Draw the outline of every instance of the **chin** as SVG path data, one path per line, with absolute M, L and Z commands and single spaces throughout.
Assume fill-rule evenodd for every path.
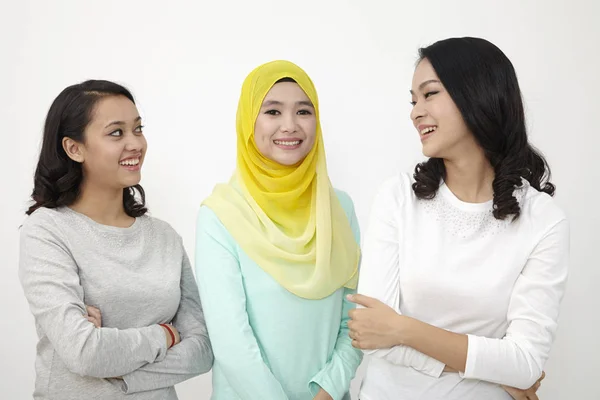
M 301 160 L 280 159 L 279 159 L 275 159 L 274 161 L 275 161 L 279 164 L 285 166 L 293 166 L 299 163 Z
M 432 158 L 438 158 L 440 157 L 439 150 L 429 146 L 424 145 L 422 149 L 422 152 L 425 157 Z
M 122 187 L 125 188 L 132 187 L 139 184 L 141 180 L 142 179 L 138 179 L 134 180 L 133 179 L 126 181 L 122 182 Z
M 284 156 L 277 157 L 273 157 L 273 160 L 278 163 L 285 166 L 293 166 L 301 162 L 306 156 L 307 155 L 299 154 L 287 154 Z

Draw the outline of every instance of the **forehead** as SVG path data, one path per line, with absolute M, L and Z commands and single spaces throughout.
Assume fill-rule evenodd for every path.
M 289 102 L 304 101 L 309 100 L 307 95 L 297 83 L 293 82 L 281 82 L 275 84 L 269 91 L 265 97 L 265 100 L 262 102 L 269 100 L 276 100 L 282 102 Z
M 439 80 L 439 79 L 429 60 L 425 58 L 419 62 L 415 69 L 413 77 L 412 85 L 412 89 L 414 90 L 418 89 L 419 85 L 424 82 L 431 80 Z
M 124 96 L 107 96 L 102 98 L 96 103 L 92 116 L 91 124 L 102 124 L 117 121 L 122 121 L 126 122 L 135 120 L 139 115 L 138 111 L 134 103 Z

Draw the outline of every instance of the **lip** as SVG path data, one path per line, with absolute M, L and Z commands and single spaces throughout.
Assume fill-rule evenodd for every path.
M 119 163 L 120 162 L 121 162 L 132 159 L 141 159 L 143 154 L 139 153 L 120 159 Z
M 424 129 L 431 127 L 437 127 L 437 125 L 431 124 L 421 124 L 417 126 L 416 127 L 419 133 Z

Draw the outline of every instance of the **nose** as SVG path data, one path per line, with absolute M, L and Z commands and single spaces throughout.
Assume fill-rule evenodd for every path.
M 141 152 L 144 148 L 146 144 L 146 141 L 143 135 L 132 133 L 128 135 L 127 134 L 127 139 L 125 145 L 125 150 L 133 152 Z
M 284 132 L 292 133 L 296 131 L 297 122 L 295 113 L 289 112 L 291 113 L 283 113 L 281 120 L 281 131 Z
M 425 114 L 427 113 L 422 101 L 417 101 L 415 105 L 413 107 L 410 114 L 410 117 L 414 124 L 414 122 L 427 115 Z

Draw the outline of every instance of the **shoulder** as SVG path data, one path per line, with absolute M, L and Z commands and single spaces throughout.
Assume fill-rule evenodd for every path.
M 60 258 L 63 262 L 65 257 L 71 257 L 72 248 L 69 238 L 65 232 L 70 224 L 69 215 L 62 209 L 39 208 L 26 218 L 19 231 L 20 270 L 20 274 L 26 271 L 32 271 L 41 266 L 45 266 L 48 261 Z M 36 258 L 36 262 L 27 262 L 32 260 L 32 258 Z
M 567 215 L 557 202 L 555 198 L 544 192 L 541 192 L 534 188 L 525 180 L 523 186 L 515 191 L 516 196 L 518 197 L 521 208 L 521 218 L 528 221 L 531 226 L 535 227 L 535 230 L 546 232 L 551 229 L 556 225 L 561 222 L 568 224 Z
M 215 228 L 225 227 L 224 226 L 215 212 L 210 207 L 206 205 L 202 205 L 199 210 L 197 216 L 196 222 L 197 226 L 197 229 L 207 230 L 211 230 Z
M 138 222 L 141 226 L 142 234 L 147 238 L 147 242 L 158 248 L 165 246 L 175 245 L 183 248 L 183 239 L 171 224 L 159 218 L 146 214 L 137 218 Z
M 67 217 L 64 210 L 61 208 L 56 209 L 52 208 L 41 207 L 29 215 L 23 223 L 20 229 L 21 237 L 32 236 L 53 236 L 57 237 L 64 236 L 61 227 Z
M 156 217 L 147 214 L 140 217 L 138 217 L 141 223 L 150 226 L 156 230 L 168 235 L 172 235 L 179 236 L 175 229 L 172 226 L 172 225 L 165 221 Z
M 198 211 L 196 223 L 196 234 L 197 246 L 206 239 L 210 239 L 211 243 L 215 241 L 225 247 L 232 249 L 236 247 L 236 242 L 231 234 L 220 219 L 218 215 L 207 205 L 202 205 Z
M 334 192 L 342 207 L 346 213 L 346 214 L 351 215 L 355 214 L 354 213 L 354 204 L 352 199 L 348 193 L 342 190 L 334 188 Z
M 389 177 L 380 185 L 376 193 L 375 199 L 375 203 L 380 205 L 385 204 L 393 205 L 399 207 L 404 204 L 413 202 L 417 199 L 413 192 L 412 185 L 414 181 L 413 177 L 408 173 L 402 172 Z

